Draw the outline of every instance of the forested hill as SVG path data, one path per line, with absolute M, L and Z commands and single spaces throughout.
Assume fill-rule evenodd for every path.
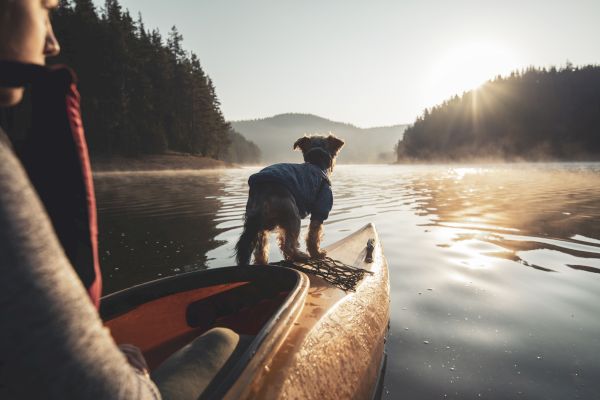
M 202 68 L 198 57 L 182 47 L 183 37 L 174 26 L 165 39 L 158 30 L 147 30 L 140 14 L 135 21 L 117 0 L 106 0 L 102 9 L 96 9 L 92 0 L 60 0 L 60 6 L 53 16 L 53 26 L 62 48 L 60 56 L 52 60 L 53 63 L 64 63 L 73 67 L 79 77 L 79 88 L 82 95 L 82 109 L 90 151 L 98 156 L 160 154 L 170 150 L 237 162 L 236 153 L 259 157 L 258 148 L 231 130 L 222 113 L 213 82 Z
M 257 144 L 261 151 L 262 161 L 266 163 L 279 162 L 297 162 L 302 160 L 301 153 L 292 151 L 292 144 L 300 137 L 306 134 L 327 134 L 332 133 L 344 139 L 346 143 L 339 156 L 338 162 L 345 163 L 370 163 L 393 162 L 395 158 L 392 148 L 401 139 L 406 125 L 362 129 L 350 124 L 332 121 L 324 118 L 309 114 L 288 113 L 262 119 L 237 121 L 231 123 L 235 130 L 241 133 L 248 139 Z
M 509 160 L 600 160 L 600 66 L 590 66 L 575 68 L 568 64 L 563 69 L 538 69 L 532 68 L 520 73 L 514 73 L 508 77 L 500 77 L 488 82 L 478 89 L 464 93 L 461 97 L 457 96 L 425 112 L 405 133 L 404 138 L 397 145 L 398 162 L 422 160 L 429 161 L 446 161 L 479 160 L 487 158 Z

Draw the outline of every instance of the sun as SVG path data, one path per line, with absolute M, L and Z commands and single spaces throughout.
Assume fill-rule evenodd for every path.
M 484 41 L 465 43 L 449 48 L 432 67 L 427 89 L 425 94 L 427 106 L 433 106 L 455 95 L 459 95 L 466 91 L 477 88 L 488 80 L 500 75 L 506 75 L 520 67 L 518 60 L 514 52 L 502 44 Z

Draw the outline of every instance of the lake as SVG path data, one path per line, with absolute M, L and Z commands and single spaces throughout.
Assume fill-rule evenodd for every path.
M 391 329 L 387 347 L 388 357 L 384 398 L 429 399 L 454 398 L 593 399 L 600 393 L 600 176 L 600 163 L 505 164 L 499 165 L 338 166 L 333 174 L 334 208 L 325 226 L 324 246 L 371 222 L 376 225 L 389 266 L 391 285 Z M 247 193 L 247 177 L 259 168 L 243 168 L 230 170 L 141 173 L 103 173 L 95 176 L 99 213 L 101 255 L 106 293 L 156 278 L 187 271 L 233 265 L 233 246 L 240 232 Z M 271 246 L 271 260 L 282 259 L 275 245 Z

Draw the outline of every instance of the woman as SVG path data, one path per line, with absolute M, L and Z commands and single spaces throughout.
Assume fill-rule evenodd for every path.
M 102 323 L 94 306 L 98 304 L 100 288 L 97 258 L 95 208 L 89 163 L 79 115 L 79 101 L 72 74 L 64 68 L 52 69 L 44 67 L 45 57 L 59 53 L 59 46 L 53 34 L 49 18 L 50 11 L 57 6 L 59 0 L 0 0 L 0 107 L 14 106 L 22 100 L 24 85 L 31 84 L 33 88 L 33 117 L 31 134 L 19 152 L 19 160 L 8 137 L 0 129 L 0 299 L 0 398 L 13 399 L 47 398 L 74 399 L 159 399 L 160 395 L 148 376 L 144 360 L 137 348 L 126 345 L 119 349 Z

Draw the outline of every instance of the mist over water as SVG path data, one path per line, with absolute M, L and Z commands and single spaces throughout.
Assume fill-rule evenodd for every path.
M 600 363 L 600 273 L 600 163 L 556 163 L 466 166 L 338 166 L 333 174 L 334 207 L 325 227 L 325 246 L 372 221 L 377 227 L 389 265 L 391 284 L 391 323 L 384 397 L 420 399 L 443 398 L 513 398 L 538 399 L 595 398 L 600 390 Z M 233 245 L 240 232 L 247 193 L 246 178 L 258 168 L 247 168 L 234 170 L 172 173 L 100 174 L 96 176 L 99 211 L 101 257 L 107 293 L 141 282 L 184 271 L 233 265 Z M 281 258 L 273 240 L 270 257 L 275 261 Z

